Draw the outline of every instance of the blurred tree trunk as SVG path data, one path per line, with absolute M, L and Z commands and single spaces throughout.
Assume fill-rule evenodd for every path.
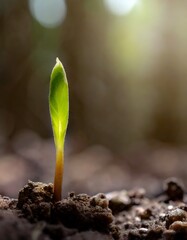
M 31 18 L 29 12 L 28 5 L 28 1 L 22 0 L 16 0 L 10 3 L 5 1 L 1 6 L 2 8 L 0 14 L 1 21 L 0 22 L 1 47 L 0 56 L 1 71 L 0 88 L 0 108 L 5 110 L 10 113 L 13 119 L 15 128 L 22 128 L 26 126 L 25 117 L 27 113 L 27 87 L 31 71 L 30 61 L 31 47 Z

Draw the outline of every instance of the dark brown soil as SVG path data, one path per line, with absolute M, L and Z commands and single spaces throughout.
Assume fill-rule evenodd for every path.
M 6 197 L 0 197 L 0 240 L 60 240 L 62 239 L 71 240 L 101 240 L 115 239 L 132 240 L 180 240 L 187 239 L 187 214 L 186 195 L 184 192 L 182 184 L 175 179 L 169 179 L 164 184 L 163 191 L 160 195 L 153 199 L 146 198 L 145 189 L 140 189 L 128 191 L 113 192 L 105 194 L 98 194 L 92 197 L 85 194 L 78 194 L 70 193 L 68 197 L 56 203 L 53 202 L 53 184 L 34 183 L 30 181 L 19 193 L 18 200 L 10 199 Z

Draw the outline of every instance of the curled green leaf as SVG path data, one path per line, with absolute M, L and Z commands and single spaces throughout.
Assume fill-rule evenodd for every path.
M 52 71 L 51 76 L 50 84 L 49 105 L 51 118 L 54 137 L 56 148 L 60 148 L 63 149 L 64 147 L 64 142 L 68 123 L 69 111 L 69 95 L 68 84 L 65 71 L 59 59 L 57 57 L 56 62 L 56 63 Z

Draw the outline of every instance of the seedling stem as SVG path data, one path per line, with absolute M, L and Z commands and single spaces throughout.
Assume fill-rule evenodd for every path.
M 62 190 L 63 173 L 64 169 L 64 154 L 62 150 L 61 149 L 57 149 L 56 152 L 56 165 L 55 170 L 54 187 L 54 201 L 57 202 L 55 201 L 59 201 L 61 200 Z

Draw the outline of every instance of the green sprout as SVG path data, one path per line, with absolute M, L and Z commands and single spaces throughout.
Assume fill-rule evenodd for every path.
M 63 172 L 64 166 L 64 145 L 66 132 L 68 123 L 69 111 L 69 95 L 68 84 L 65 71 L 62 64 L 58 58 L 57 57 L 56 62 L 56 63 L 52 71 L 51 76 L 50 82 L 49 103 L 49 107 L 52 125 L 55 145 L 56 149 L 56 165 L 55 169 L 54 188 L 54 201 L 59 201 L 61 200 L 62 188 Z

